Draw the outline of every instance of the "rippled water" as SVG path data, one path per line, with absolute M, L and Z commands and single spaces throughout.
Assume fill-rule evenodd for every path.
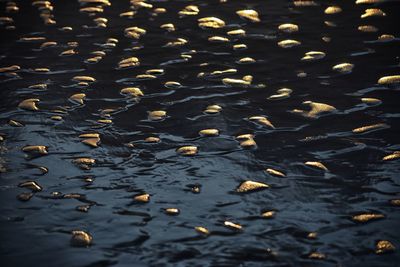
M 21 1 L 0 2 L 1 53 L 0 58 L 0 187 L 1 191 L 0 250 L 1 266 L 397 266 L 400 261 L 399 200 L 399 122 L 399 73 L 400 1 L 370 1 L 380 3 L 360 4 L 350 1 L 173 1 L 111 1 L 96 1 L 85 6 L 85 1 Z M 214 16 L 226 22 L 223 28 L 199 28 L 197 19 Z M 79 246 L 71 241 L 72 231 L 83 230 L 93 238 L 91 244 Z M 241 193 L 236 188 L 249 179 L 269 188 Z M 235 12 L 246 9 L 257 10 L 260 22 L 243 19 Z M 177 149 L 183 146 L 195 146 L 199 150 L 192 156 L 181 155 Z M 138 87 L 144 95 L 136 97 L 119 92 L 126 87 Z M 278 26 L 286 23 L 298 24 L 298 32 L 279 31 Z M 140 65 L 125 68 L 118 62 L 136 56 Z M 91 76 L 97 81 L 84 85 L 72 80 L 76 76 Z M 219 130 L 219 136 L 201 136 L 198 131 L 210 128 Z M 145 30 L 138 39 L 133 38 L 141 29 L 125 34 L 123 30 L 134 25 Z M 189 5 L 196 5 L 199 11 L 187 15 L 177 14 Z M 92 137 L 85 145 L 79 135 L 98 132 L 100 140 Z M 392 246 L 381 254 L 377 247 L 379 241 L 389 241 Z M 95 159 L 94 164 L 80 165 L 72 162 L 78 158 Z M 309 51 L 320 51 L 316 60 L 301 60 Z M 295 46 L 286 49 L 277 44 L 284 40 L 296 40 Z M 364 222 L 356 221 L 360 214 L 372 214 L 377 218 Z M 32 153 L 27 145 L 43 145 L 42 153 Z M 142 203 L 134 196 L 150 194 L 150 202 Z M 163 69 L 152 76 L 136 77 L 152 69 Z M 366 9 L 381 9 L 373 16 L 362 16 Z M 166 116 L 152 117 L 150 111 L 166 111 Z M 237 28 L 246 31 L 239 36 L 226 33 Z M 176 31 L 168 31 L 160 25 L 173 23 Z M 211 36 L 224 37 L 223 42 L 208 41 Z M 392 76 L 392 82 L 378 81 L 382 76 Z M 232 49 L 237 44 L 247 44 L 247 49 Z M 167 213 L 168 208 L 178 208 L 179 214 Z M 218 105 L 220 110 L 213 109 L 206 111 L 209 105 Z M 245 64 L 239 60 L 247 57 L 254 59 Z M 226 222 L 234 223 L 238 229 L 225 226 Z M 211 72 L 235 69 L 219 75 Z M 93 10 L 79 8 L 103 6 Z M 37 182 L 24 187 L 26 181 Z M 194 230 L 204 226 L 203 233 Z M 240 138 L 244 134 L 254 135 Z

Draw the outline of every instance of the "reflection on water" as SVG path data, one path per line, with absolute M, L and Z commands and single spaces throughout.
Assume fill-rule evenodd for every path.
M 400 169 L 399 120 L 400 79 L 399 44 L 400 29 L 397 25 L 400 2 L 395 0 L 309 1 L 167 0 L 159 1 L 120 0 L 32 1 L 12 0 L 0 2 L 1 53 L 0 58 L 0 134 L 1 242 L 0 251 L 2 266 L 182 266 L 351 266 L 395 266 L 399 261 L 400 232 L 398 228 L 400 197 L 398 173 Z

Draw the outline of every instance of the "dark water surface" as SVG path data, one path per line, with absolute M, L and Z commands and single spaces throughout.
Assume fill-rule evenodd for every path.
M 377 81 L 384 76 L 400 75 L 400 52 L 399 1 L 380 1 L 374 4 L 356 4 L 355 0 L 317 1 L 309 7 L 288 0 L 250 1 L 149 1 L 145 4 L 129 0 L 112 1 L 112 5 L 101 5 L 99 1 L 85 5 L 73 0 L 31 1 L 0 2 L 0 137 L 0 235 L 1 266 L 400 266 L 400 200 L 399 153 L 400 87 L 398 82 Z M 83 230 L 94 238 L 88 247 L 78 247 L 70 243 L 73 230 Z M 215 16 L 225 22 L 224 28 L 199 28 L 197 19 Z M 238 185 L 247 180 L 268 184 L 269 188 L 242 193 L 237 192 Z M 78 135 L 97 132 L 101 137 L 97 148 L 84 144 Z M 261 22 L 252 22 L 237 15 L 236 11 L 245 9 L 257 10 Z M 135 25 L 147 31 L 138 39 L 124 35 L 124 29 Z M 21 150 L 28 145 L 46 145 L 48 153 L 44 155 Z M 198 153 L 193 156 L 179 155 L 177 148 L 190 145 L 198 147 Z M 141 65 L 118 69 L 119 61 L 136 56 Z M 36 111 L 17 107 L 25 99 L 39 99 Z M 325 57 L 311 61 L 301 60 L 308 51 L 324 51 Z M 119 93 L 125 87 L 138 87 L 144 95 L 136 97 Z M 96 81 L 83 86 L 72 80 L 76 76 L 92 76 Z M 189 5 L 197 6 L 200 13 L 186 16 L 177 13 Z M 284 23 L 298 24 L 298 32 L 288 33 L 277 28 Z M 297 40 L 302 44 L 289 48 L 281 48 L 277 43 L 287 39 Z M 217 128 L 219 136 L 207 137 L 199 135 L 199 130 Z M 366 9 L 374 8 L 386 14 L 360 18 Z M 379 241 L 389 241 L 392 247 L 380 254 L 376 247 Z M 166 118 L 151 120 L 148 111 L 166 111 Z M 95 159 L 95 164 L 76 165 L 73 160 L 81 157 Z M 144 78 L 136 77 L 152 69 L 162 69 L 164 73 Z M 41 191 L 21 186 L 24 181 L 34 181 L 41 187 Z M 328 6 L 341 6 L 342 12 L 334 14 L 323 13 Z M 103 6 L 103 12 L 87 13 L 79 8 Z M 208 105 L 219 105 L 222 109 L 213 115 L 205 112 Z M 146 193 L 150 195 L 149 203 L 138 202 L 133 197 Z M 366 222 L 356 221 L 359 214 L 371 214 L 376 217 Z M 293 93 L 269 98 L 282 88 L 290 88 Z M 366 32 L 358 29 L 362 24 L 376 27 L 376 31 Z M 245 36 L 228 35 L 229 30 L 244 29 Z M 340 63 L 347 63 L 348 72 L 331 69 Z M 69 98 L 78 93 L 86 94 L 82 103 Z M 209 42 L 211 36 L 225 37 L 227 42 Z M 176 31 L 167 31 L 159 26 L 173 23 Z M 223 224 L 227 221 L 240 225 L 242 229 L 233 229 Z M 179 215 L 167 214 L 166 208 L 179 208 Z M 200 225 L 208 230 L 210 234 L 201 234 L 194 229 Z M 250 56 L 256 61 L 244 65 L 239 60 Z M 180 87 L 165 86 L 168 81 L 180 82 Z M 241 134 L 253 134 L 254 138 L 236 139 Z M 234 50 L 236 44 L 246 44 L 248 49 Z M 210 73 L 228 69 L 237 70 L 218 75 Z M 252 83 L 240 80 L 245 75 L 253 76 Z M 278 170 L 282 176 L 269 174 L 266 169 Z M 309 106 L 323 109 L 308 114 Z M 159 142 L 150 142 L 149 137 L 159 137 Z M 316 168 L 305 162 L 320 162 Z M 120 13 L 135 11 L 131 17 Z M 240 79 L 234 84 L 229 80 L 223 78 Z M 11 120 L 22 123 L 18 128 Z

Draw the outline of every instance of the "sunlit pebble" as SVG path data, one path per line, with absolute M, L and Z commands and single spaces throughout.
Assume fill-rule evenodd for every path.
M 77 85 L 81 87 L 85 87 L 89 86 L 89 83 L 87 82 L 81 81 L 83 82 L 78 82 Z
M 378 37 L 378 41 L 383 42 L 389 42 L 394 40 L 397 38 L 393 35 L 389 34 L 383 34 Z
M 28 201 L 32 198 L 33 194 L 34 193 L 22 193 L 18 195 L 17 198 L 18 200 L 23 201 Z
M 192 156 L 197 154 L 198 152 L 198 148 L 195 146 L 184 146 L 179 148 L 175 151 L 179 154 L 186 156 Z
M 167 215 L 178 215 L 180 212 L 180 210 L 176 208 L 167 208 L 164 210 Z
M 375 252 L 377 254 L 382 254 L 387 253 L 394 252 L 396 248 L 395 247 L 390 241 L 385 240 L 381 240 L 377 242 Z
M 160 15 L 158 14 L 163 14 L 167 12 L 167 9 L 163 8 L 155 8 L 154 10 L 153 8 L 153 12 L 152 15 L 155 16 Z
M 263 212 L 261 215 L 261 217 L 268 219 L 270 219 L 274 217 L 276 213 L 275 211 L 265 211 L 267 212 Z
M 400 199 L 391 199 L 390 202 L 391 205 L 394 206 L 400 206 Z
M 192 58 L 192 56 L 187 54 L 181 53 L 180 57 L 184 59 L 188 60 Z
M 377 32 L 378 30 L 378 28 L 374 26 L 370 25 L 360 25 L 359 27 L 358 25 L 358 30 L 362 32 Z
M 107 18 L 99 17 L 98 18 L 94 18 L 93 21 L 94 22 L 96 23 L 97 27 L 104 28 L 108 26 L 106 25 L 108 21 L 108 19 Z
M 135 0 L 131 0 L 130 3 L 132 5 L 133 9 L 138 9 L 142 8 L 151 9 L 153 8 L 153 5 L 148 3 L 145 1 Z
M 155 75 L 160 75 L 164 74 L 164 70 L 162 69 L 149 69 L 151 70 L 146 70 L 146 74 Z
M 283 32 L 289 33 L 298 32 L 299 30 L 299 29 L 298 25 L 290 23 L 284 23 L 286 24 L 282 24 L 278 26 L 278 29 Z
M 240 146 L 244 148 L 253 148 L 257 146 L 257 145 L 254 139 L 254 135 L 250 134 L 243 134 L 235 137 L 240 142 Z
M 72 81 L 79 82 L 95 82 L 96 80 L 95 78 L 88 76 L 74 76 L 72 79 Z
M 243 228 L 240 224 L 234 223 L 230 221 L 224 221 L 224 226 L 231 229 L 236 230 L 242 230 Z
M 361 101 L 366 104 L 371 105 L 376 105 L 381 103 L 383 102 L 379 99 L 375 98 L 361 98 Z
M 95 56 L 99 56 L 102 57 L 106 55 L 107 54 L 103 51 L 93 51 L 89 53 L 93 55 Z
M 266 171 L 268 174 L 279 177 L 286 177 L 286 175 L 284 173 L 277 170 L 271 168 L 267 168 Z
M 386 0 L 356 0 L 356 4 L 373 4 L 380 3 Z
M 70 50 L 66 50 L 60 53 L 59 55 L 62 56 L 69 56 L 77 54 L 77 52 L 73 49 L 68 49 Z
M 79 5 L 87 5 L 94 4 L 104 6 L 111 6 L 111 2 L 108 0 L 79 0 L 77 1 L 81 4 Z
M 234 46 L 233 44 L 233 49 L 236 50 L 243 50 L 247 49 L 247 45 L 243 44 L 235 44 Z
M 150 195 L 148 194 L 142 194 L 134 196 L 134 199 L 136 202 L 147 203 L 150 201 Z
M 213 37 L 209 37 L 208 40 L 210 42 L 218 42 L 216 43 L 230 42 L 230 40 L 228 38 L 219 36 L 211 36 Z
M 310 52 L 306 52 L 304 57 L 300 60 L 305 61 L 313 61 L 321 59 L 325 57 L 327 55 L 323 52 L 319 51 L 308 51 Z
M 29 145 L 22 148 L 22 150 L 23 152 L 28 153 L 44 155 L 46 155 L 48 154 L 47 147 L 42 145 Z
M 222 79 L 222 83 L 228 86 L 246 87 L 250 86 L 253 79 L 254 78 L 250 75 L 246 75 L 245 77 L 244 75 L 242 79 L 240 79 L 226 78 Z
M 200 226 L 197 226 L 193 229 L 195 229 L 195 231 L 201 234 L 205 235 L 209 235 L 210 233 L 208 229 L 204 227 Z
M 99 144 L 101 139 L 98 137 L 90 137 L 92 138 L 88 138 L 81 141 L 82 143 L 94 148 L 98 147 Z
M 338 64 L 332 67 L 332 70 L 342 73 L 349 73 L 353 70 L 354 66 L 354 64 L 348 63 L 340 63 L 342 64 Z
M 371 8 L 373 9 L 366 9 L 364 14 L 361 15 L 361 18 L 365 18 L 373 16 L 386 16 L 386 12 L 385 14 L 381 9 L 375 8 Z
M 85 60 L 85 63 L 90 63 L 94 64 L 99 62 L 102 58 L 103 57 L 97 56 L 96 57 L 88 58 Z
M 289 48 L 301 45 L 301 42 L 300 42 L 296 40 L 292 40 L 289 39 L 285 40 L 278 42 L 278 46 L 282 47 L 283 48 Z
M 249 10 L 242 10 L 236 11 L 236 14 L 243 19 L 248 20 L 252 22 L 260 22 L 260 20 L 259 15 L 257 11 L 248 9 Z
M 342 11 L 341 7 L 337 6 L 330 6 L 328 7 L 324 10 L 325 15 L 326 14 L 336 14 L 342 12 Z
M 264 183 L 252 181 L 243 181 L 236 190 L 236 192 L 241 193 L 245 193 L 254 191 L 259 190 L 265 189 L 270 187 L 270 186 Z
M 13 18 L 9 17 L 0 17 L 0 25 L 6 24 L 10 24 L 14 22 Z
M 84 100 L 86 96 L 86 94 L 82 93 L 78 93 L 73 95 L 69 98 L 72 102 L 77 103 L 82 105 L 83 103 L 84 105 Z
M 218 105 L 209 105 L 204 112 L 208 114 L 214 114 L 218 113 L 222 111 L 222 107 Z
M 270 128 L 275 129 L 275 126 L 264 116 L 251 116 L 253 117 L 249 117 L 250 122 L 251 121 L 254 121 L 262 125 L 266 126 Z
M 7 13 L 15 13 L 19 11 L 19 9 L 15 2 L 7 2 L 7 5 L 5 9 Z
M 105 10 L 101 7 L 83 7 L 85 8 L 80 8 L 80 10 L 79 11 L 83 13 L 93 14 L 94 13 L 103 13 L 104 11 Z
M 282 88 L 277 90 L 277 94 L 272 95 L 267 98 L 269 100 L 279 100 L 284 99 L 290 97 L 290 95 L 293 91 L 292 89 L 286 88 Z
M 242 64 L 248 64 L 255 63 L 256 61 L 256 60 L 250 57 L 246 57 L 242 58 L 237 61 L 237 63 Z
M 84 181 L 87 183 L 93 183 L 94 179 L 90 177 L 86 177 L 85 179 L 84 177 Z
M 104 124 L 112 124 L 112 120 L 108 119 L 100 119 L 96 121 L 99 123 Z
M 135 11 L 128 11 L 126 12 L 120 13 L 119 16 L 125 18 L 133 18 L 136 13 Z
M 318 5 L 315 1 L 311 0 L 294 0 L 293 3 L 294 6 L 299 7 L 303 7 L 316 6 Z
M 37 111 L 40 109 L 35 105 L 41 100 L 34 98 L 30 99 L 28 99 L 24 100 L 18 104 L 18 107 L 22 109 L 33 111 Z
M 138 39 L 143 35 L 146 34 L 146 30 L 135 26 L 133 27 L 129 27 L 124 29 L 125 36 L 129 38 Z
M 50 69 L 48 68 L 37 68 L 33 69 L 34 72 L 39 73 L 45 73 L 50 72 Z
M 58 115 L 53 115 L 55 116 L 51 116 L 50 119 L 57 121 L 59 121 L 63 120 L 63 117 Z
M 217 129 L 204 129 L 200 131 L 199 130 L 199 135 L 206 136 L 218 136 L 219 134 L 219 130 Z
M 225 27 L 225 22 L 222 20 L 218 18 L 214 17 L 206 17 L 198 19 L 198 26 L 202 28 L 221 28 Z
M 302 116 L 315 119 L 324 114 L 332 113 L 337 111 L 337 109 L 336 108 L 332 106 L 327 104 L 314 102 L 310 101 L 305 101 L 301 104 L 310 106 L 311 110 L 310 111 L 306 111 L 297 109 L 292 110 L 293 113 L 302 115 Z
M 0 68 L 0 73 L 11 72 L 13 72 L 21 69 L 20 66 L 16 65 L 10 65 L 12 66 L 4 67 Z
M 182 87 L 182 85 L 178 82 L 172 81 L 168 81 L 166 82 L 165 82 L 164 86 L 167 88 L 174 89 Z
M 324 24 L 329 27 L 337 27 L 337 24 L 331 21 L 324 21 Z
M 47 89 L 47 84 L 41 83 L 43 84 L 37 84 L 31 85 L 27 88 L 34 89 L 43 89 L 41 90 Z
M 160 138 L 156 137 L 148 137 L 144 139 L 144 142 L 149 143 L 159 143 L 161 141 Z
M 120 93 L 126 95 L 132 96 L 135 97 L 139 97 L 144 95 L 140 88 L 136 87 L 126 87 L 128 88 L 124 88 L 120 90 Z
M 318 234 L 315 232 L 311 232 L 307 234 L 307 238 L 310 239 L 316 239 Z
M 68 32 L 68 31 L 72 31 L 73 29 L 73 28 L 69 26 L 66 26 L 58 29 L 61 31 Z
M 361 223 L 365 223 L 374 220 L 376 220 L 385 218 L 386 217 L 382 214 L 374 213 L 364 213 L 366 214 L 361 214 L 353 216 L 352 219 L 353 221 Z
M 13 120 L 9 120 L 8 124 L 13 127 L 22 127 L 25 126 L 21 123 L 17 121 Z
M 135 76 L 136 79 L 141 80 L 146 80 L 157 79 L 157 77 L 153 75 L 147 74 L 139 74 Z
M 308 257 L 308 258 L 312 259 L 316 259 L 321 260 L 326 258 L 325 254 L 317 252 L 313 252 L 309 254 Z
M 42 191 L 42 188 L 37 182 L 33 181 L 26 181 L 21 183 L 17 186 L 24 188 L 27 188 L 33 191 L 33 192 L 37 192 Z
M 183 10 L 179 11 L 179 13 L 177 13 L 181 16 L 193 16 L 198 15 L 198 14 L 200 11 L 198 7 L 194 5 L 190 5 L 186 6 Z
M 188 43 L 188 41 L 186 39 L 182 38 L 177 38 L 176 40 L 168 42 L 165 45 L 165 47 L 177 47 L 182 46 Z
M 167 115 L 166 111 L 156 110 L 158 111 L 152 111 L 148 113 L 148 116 L 149 120 L 158 121 L 156 120 L 161 120 L 165 119 Z
M 72 161 L 72 162 L 77 165 L 79 166 L 83 166 L 84 167 L 94 165 L 96 161 L 94 160 L 96 159 L 88 158 L 77 158 Z
M 225 69 L 227 70 L 215 71 L 211 72 L 210 75 L 213 76 L 218 76 L 222 75 L 233 74 L 237 73 L 237 69 Z
M 327 36 L 325 36 L 321 38 L 323 39 L 322 40 L 327 43 L 331 41 L 332 38 Z
M 132 57 L 121 60 L 118 64 L 118 68 L 123 69 L 123 68 L 136 67 L 140 65 L 140 62 L 138 58 L 136 57 Z
M 394 75 L 392 76 L 385 76 L 380 78 L 377 83 L 381 85 L 386 85 L 399 84 L 400 82 L 400 75 Z
M 377 123 L 379 124 L 375 124 L 361 127 L 353 129 L 352 132 L 355 133 L 363 133 L 375 130 L 381 129 L 385 129 L 389 127 L 390 126 L 384 123 Z
M 41 42 L 46 40 L 46 38 L 45 37 L 41 37 L 37 36 L 39 37 L 22 37 L 18 40 L 20 41 L 25 42 Z
M 81 247 L 87 247 L 91 245 L 93 239 L 91 235 L 83 231 L 79 231 L 81 230 L 77 231 L 72 231 L 71 244 L 72 246 Z
M 308 161 L 304 163 L 305 165 L 315 168 L 325 171 L 328 171 L 328 168 L 323 164 L 320 162 Z
M 160 27 L 160 28 L 168 31 L 168 32 L 172 32 L 176 30 L 174 24 L 170 23 L 166 23 L 168 24 L 162 24 Z
M 381 159 L 384 161 L 388 161 L 398 159 L 400 158 L 400 151 L 394 151 L 392 154 L 385 156 Z
M 233 36 L 242 37 L 246 35 L 246 31 L 242 29 L 235 29 L 237 30 L 232 30 L 227 32 L 227 33 L 229 36 Z

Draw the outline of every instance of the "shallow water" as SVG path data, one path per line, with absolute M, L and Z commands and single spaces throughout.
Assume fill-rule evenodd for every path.
M 0 21 L 0 68 L 17 65 L 21 68 L 0 72 L 0 166 L 1 211 L 0 222 L 0 251 L 2 266 L 395 266 L 400 260 L 399 202 L 393 201 L 400 199 L 399 159 L 383 160 L 387 156 L 399 151 L 400 83 L 378 84 L 382 76 L 400 75 L 399 57 L 400 29 L 397 22 L 400 9 L 400 1 L 382 1 L 376 4 L 357 4 L 353 1 L 316 1 L 314 6 L 297 6 L 291 1 L 147 1 L 154 6 L 132 9 L 129 1 L 114 1 L 96 16 L 81 11 L 79 1 L 52 0 L 50 7 L 28 1 L 14 1 L 19 10 L 10 13 L 11 0 L 0 2 L 0 16 L 13 18 L 13 22 Z M 93 237 L 92 243 L 86 247 L 77 247 L 70 243 L 73 230 L 83 230 Z M 216 16 L 225 22 L 224 29 L 199 28 L 197 19 Z M 235 190 L 246 179 L 266 184 L 270 187 L 241 194 Z M 239 17 L 236 10 L 251 9 L 258 11 L 260 22 L 252 22 Z M 97 147 L 84 144 L 78 135 L 97 132 L 101 137 Z M 354 221 L 353 216 L 366 213 L 381 214 L 384 218 L 363 223 Z M 124 35 L 124 29 L 133 26 L 143 28 L 147 32 L 135 40 Z M 382 254 L 376 253 L 376 243 L 387 239 L 396 249 Z M 42 155 L 21 150 L 28 145 L 46 145 L 48 154 Z M 141 65 L 119 69 L 119 62 L 129 57 L 137 57 Z M 36 111 L 23 109 L 19 104 L 25 99 L 39 99 Z M 308 51 L 324 51 L 325 57 L 311 61 L 301 60 Z M 96 81 L 82 87 L 71 79 L 76 76 L 92 76 Z M 197 155 L 186 156 L 176 152 L 181 146 L 197 146 Z M 177 13 L 188 5 L 197 5 L 198 15 L 181 16 Z M 125 87 L 138 87 L 144 95 L 135 97 L 119 93 Z M 277 26 L 286 23 L 298 24 L 299 31 L 291 33 L 280 31 Z M 365 9 L 380 8 L 386 15 L 361 18 Z M 151 69 L 164 69 L 151 80 L 135 77 Z M 277 43 L 287 39 L 300 41 L 300 45 L 282 49 Z M 82 157 L 96 159 L 93 165 L 79 166 L 72 161 Z M 26 181 L 34 181 L 43 189 L 38 192 L 18 185 Z M 211 128 L 219 130 L 219 136 L 201 136 L 198 131 Z M 342 12 L 335 14 L 324 14 L 327 6 L 341 6 Z M 134 197 L 144 193 L 151 195 L 148 203 L 137 202 Z M 363 32 L 357 29 L 361 25 L 373 25 L 377 32 Z M 350 63 L 350 70 L 339 71 L 332 68 L 340 63 Z M 245 29 L 246 36 L 229 36 L 227 31 Z M 211 36 L 227 37 L 230 42 L 209 42 Z M 92 51 L 104 51 L 95 63 L 86 61 L 94 56 Z M 209 105 L 219 105 L 222 109 L 215 113 L 205 112 Z M 225 220 L 241 225 L 241 230 L 225 227 Z M 159 26 L 171 22 L 177 30 L 169 32 Z M 166 110 L 166 116 L 149 116 L 150 111 Z M 279 170 L 285 177 L 270 175 L 265 169 Z M 32 198 L 22 202 L 20 194 L 33 192 Z M 166 208 L 179 208 L 179 215 L 167 214 Z M 254 63 L 240 64 L 239 59 L 253 57 Z M 133 10 L 137 12 L 130 19 L 119 14 Z M 234 44 L 247 44 L 246 50 L 233 50 Z M 165 45 L 179 38 L 187 40 L 179 45 Z M 197 226 L 205 227 L 210 234 L 195 232 Z M 289 87 L 293 92 L 281 95 L 277 90 Z M 265 211 L 276 211 L 272 218 L 261 216 Z M 108 19 L 102 26 L 93 21 L 100 17 Z M 160 142 L 146 142 L 146 137 L 158 137 Z M 237 69 L 217 76 L 210 72 Z M 22 127 L 10 126 L 10 120 L 20 122 Z M 56 42 L 54 46 L 40 47 L 44 42 Z M 77 93 L 84 93 L 86 97 L 69 99 Z M 253 134 L 250 138 L 236 139 L 241 134 Z M 77 52 L 71 55 L 60 54 L 71 49 Z M 323 163 L 314 168 L 305 162 Z M 157 13 L 156 8 L 166 8 L 166 13 Z M 251 83 L 241 77 L 252 75 Z M 29 87 L 46 83 L 46 88 Z M 353 129 L 379 124 L 364 130 Z M 33 41 L 25 37 L 45 37 Z M 46 73 L 36 68 L 49 68 Z

